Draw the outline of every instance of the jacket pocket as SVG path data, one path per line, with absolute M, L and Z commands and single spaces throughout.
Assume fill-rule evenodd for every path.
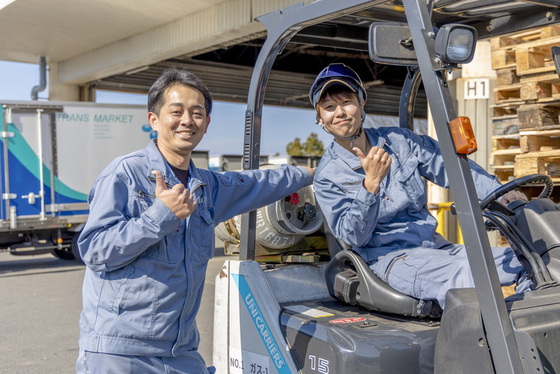
M 405 195 L 403 197 L 412 203 L 415 208 L 420 209 L 424 204 L 423 194 L 425 196 L 425 188 L 421 177 L 418 171 L 418 160 L 410 154 L 402 163 L 400 168 L 397 171 L 395 176 L 404 191 Z
M 181 246 L 181 239 L 184 232 L 184 226 L 182 222 L 177 229 L 177 232 L 173 231 L 173 232 L 165 236 L 162 240 L 148 248 L 143 255 L 159 261 L 173 264 L 177 262 L 178 256 L 176 252 Z M 130 204 L 130 209 L 132 217 L 140 217 L 155 201 L 156 197 L 140 190 L 137 195 L 133 198 L 132 204 Z
M 155 195 L 151 195 L 143 190 L 141 190 L 136 193 L 131 194 L 130 197 L 128 207 L 129 213 L 128 211 L 129 216 L 134 217 L 139 217 L 143 213 L 151 206 L 152 206 L 155 199 L 156 199 Z
M 102 297 L 106 300 L 110 300 L 108 307 L 109 311 L 118 315 L 124 296 L 125 297 L 127 290 L 131 281 L 131 277 L 135 270 L 134 265 L 130 264 L 125 267 L 120 269 L 105 273 L 105 284 L 103 287 L 103 292 L 109 294 Z
M 160 241 L 156 244 L 152 246 L 144 252 L 144 255 L 158 261 L 164 262 L 168 263 L 173 264 L 177 262 L 177 255 L 175 251 L 182 247 L 181 246 L 180 235 L 173 235 L 174 233 L 167 235 Z
M 354 196 L 357 194 L 363 182 L 363 178 L 357 178 L 359 179 L 352 178 L 346 181 L 345 181 L 340 184 L 344 193 Z
M 214 244 L 214 223 L 211 215 L 209 211 L 203 209 L 198 212 L 198 208 L 197 221 L 198 227 L 192 232 L 196 232 L 195 237 L 191 238 L 191 241 L 196 248 L 197 253 L 195 257 L 197 257 L 201 263 L 205 264 L 210 259 L 214 256 L 215 247 Z

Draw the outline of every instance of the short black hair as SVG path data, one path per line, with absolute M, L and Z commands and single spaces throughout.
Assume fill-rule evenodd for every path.
M 347 95 L 355 96 L 355 97 L 359 99 L 359 94 L 354 91 L 353 91 L 348 87 L 341 84 L 337 84 L 329 86 L 324 90 L 324 91 L 318 101 L 319 104 L 327 95 L 330 95 L 334 97 L 343 97 Z
M 164 93 L 171 87 L 178 84 L 188 86 L 201 92 L 204 95 L 206 114 L 210 115 L 212 108 L 212 98 L 208 89 L 201 79 L 194 74 L 184 69 L 175 68 L 171 68 L 164 71 L 161 75 L 152 85 L 148 93 L 148 111 L 158 115 L 164 103 Z

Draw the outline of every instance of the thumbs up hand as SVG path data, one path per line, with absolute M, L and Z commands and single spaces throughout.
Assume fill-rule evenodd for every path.
M 156 186 L 155 195 L 160 200 L 181 220 L 186 218 L 192 214 L 197 207 L 197 203 L 194 199 L 194 196 L 181 184 L 176 184 L 170 189 L 168 189 L 161 172 L 155 170 L 151 172 L 156 177 Z
M 382 148 L 375 146 L 366 155 L 358 148 L 354 146 L 353 150 L 358 157 L 366 175 L 364 182 L 364 187 L 369 191 L 373 193 L 377 193 L 381 182 L 387 175 L 389 173 L 392 160 L 386 151 Z

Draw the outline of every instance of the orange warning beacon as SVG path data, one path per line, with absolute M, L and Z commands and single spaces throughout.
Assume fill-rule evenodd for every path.
M 470 119 L 465 116 L 461 116 L 452 120 L 449 124 L 456 150 L 458 154 L 462 154 L 467 155 L 474 153 L 477 149 L 477 144 L 471 124 Z

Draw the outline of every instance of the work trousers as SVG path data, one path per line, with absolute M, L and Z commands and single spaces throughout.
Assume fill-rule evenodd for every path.
M 140 373 L 145 374 L 212 374 L 216 371 L 213 367 L 207 368 L 203 359 L 197 351 L 193 351 L 178 357 L 129 356 L 104 353 L 99 353 L 80 350 L 79 356 L 76 365 L 76 370 L 78 374 L 132 374 Z
M 437 300 L 443 309 L 445 305 L 445 298 L 448 290 L 458 288 L 474 288 L 474 282 L 466 255 L 466 248 L 462 245 L 453 245 L 440 249 L 421 247 L 393 252 L 380 258 L 370 266 L 374 273 L 395 289 L 403 293 L 422 300 Z M 508 286 L 517 282 L 516 293 L 523 292 L 529 290 L 532 283 L 526 276 L 523 267 L 510 247 L 493 247 L 492 250 L 501 286 Z

